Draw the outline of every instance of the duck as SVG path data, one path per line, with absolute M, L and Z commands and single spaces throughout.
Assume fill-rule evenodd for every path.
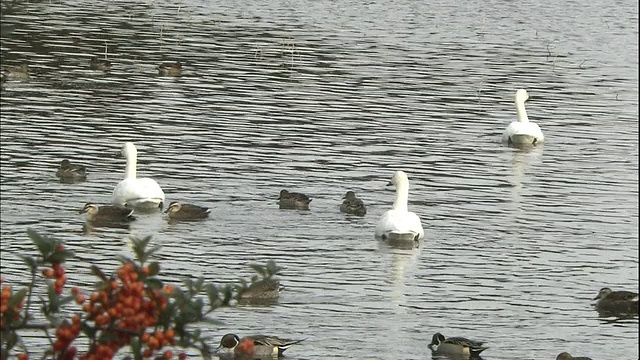
M 68 182 L 81 181 L 86 180 L 86 170 L 85 166 L 80 165 L 76 164 L 72 164 L 68 159 L 62 160 L 59 168 L 56 173 L 56 176 L 60 178 L 64 182 Z
M 567 352 L 561 352 L 556 358 L 556 360 L 592 360 L 591 358 L 587 357 L 574 357 L 570 354 Z
M 182 64 L 180 62 L 177 62 L 173 63 L 161 63 L 158 67 L 159 75 L 168 76 L 177 76 L 181 75 L 182 68 Z
M 281 338 L 276 336 L 260 335 L 245 336 L 241 339 L 237 334 L 229 333 L 223 336 L 217 349 L 233 350 L 236 356 L 245 356 L 249 358 L 256 357 L 260 358 L 267 357 L 278 357 L 283 356 L 284 351 L 293 345 L 295 345 L 307 339 L 295 340 Z
M 247 286 L 242 288 L 238 290 L 239 295 L 239 299 L 244 302 L 250 302 L 254 300 L 274 300 L 278 298 L 281 286 L 279 280 L 272 278 L 264 278 L 264 279 L 256 281 Z
M 210 211 L 208 208 L 190 204 L 182 204 L 176 201 L 170 203 L 166 211 L 164 212 L 168 214 L 169 219 L 174 220 L 196 220 L 208 218 Z
M 132 208 L 149 210 L 158 208 L 162 208 L 165 199 L 165 195 L 163 191 L 156 181 L 150 178 L 136 178 L 137 158 L 137 150 L 134 144 L 130 142 L 126 142 L 121 149 L 121 154 L 126 158 L 126 169 L 125 178 L 117 184 L 113 191 L 112 200 L 112 205 Z
M 384 212 L 377 224 L 375 231 L 375 237 L 382 240 L 399 241 L 407 240 L 416 241 L 420 240 L 424 238 L 424 230 L 418 215 L 408 210 L 409 181 L 407 174 L 400 170 L 395 172 L 391 180 L 386 186 L 394 185 L 396 189 L 396 197 L 392 209 Z
M 111 62 L 105 59 L 99 59 L 99 58 L 95 56 L 93 57 L 92 57 L 90 61 L 89 66 L 91 70 L 96 70 L 107 71 L 111 69 Z
M 639 309 L 639 302 L 638 304 L 639 297 L 638 293 L 623 290 L 613 291 L 607 287 L 603 287 L 599 292 L 597 296 L 592 300 L 597 300 L 596 307 L 600 312 L 621 313 L 638 313 Z
M 94 203 L 86 203 L 83 208 L 79 213 L 80 214 L 87 213 L 87 220 L 95 222 L 128 222 L 136 219 L 133 215 L 134 210 L 118 206 L 112 206 L 108 205 L 100 207 Z
M 343 199 L 344 199 L 340 207 L 340 211 L 344 213 L 351 214 L 359 216 L 364 216 L 366 213 L 366 208 L 362 200 L 356 197 L 355 193 L 352 191 L 347 191 Z
M 427 346 L 434 352 L 440 354 L 465 358 L 474 357 L 478 357 L 481 353 L 489 347 L 484 347 L 482 342 L 471 340 L 461 337 L 456 337 L 444 338 L 446 337 L 439 332 L 433 335 L 431 343 Z
M 518 120 L 510 123 L 503 134 L 502 139 L 503 142 L 514 146 L 530 146 L 539 144 L 544 141 L 544 136 L 539 126 L 535 123 L 529 121 L 525 107 L 525 103 L 529 98 L 528 92 L 524 89 L 520 89 L 516 91 L 515 102 Z
M 309 210 L 309 205 L 312 200 L 307 195 L 300 193 L 294 192 L 290 192 L 286 190 L 281 190 L 278 198 L 279 208 L 282 209 L 288 209 Z
M 30 78 L 29 71 L 29 67 L 27 63 L 23 63 L 16 66 L 9 66 L 5 67 L 2 71 L 4 76 L 5 81 L 8 80 L 27 80 Z

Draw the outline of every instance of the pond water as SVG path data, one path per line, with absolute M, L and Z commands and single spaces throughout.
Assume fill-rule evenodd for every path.
M 30 227 L 65 240 L 77 256 L 68 264 L 69 286 L 92 287 L 89 262 L 113 271 L 117 254 L 132 256 L 128 237 L 152 235 L 152 245 L 159 245 L 163 280 L 174 283 L 200 275 L 220 285 L 253 275 L 248 265 L 273 260 L 284 269 L 280 278 L 285 288 L 275 306 L 227 308 L 213 313 L 223 325 L 202 325 L 214 347 L 224 333 L 263 333 L 308 340 L 286 351 L 289 359 L 431 359 L 428 343 L 435 332 L 485 341 L 484 359 L 553 359 L 562 351 L 595 359 L 638 359 L 638 319 L 599 318 L 591 300 L 603 286 L 638 292 L 638 5 L 636 1 L 554 2 L 469 1 L 464 3 L 407 1 L 115 1 L 99 2 L 59 0 L 19 2 L 2 1 L 1 65 L 29 64 L 30 79 L 5 81 L 1 94 L 1 273 L 7 282 L 24 283 L 26 270 L 18 255 L 35 251 L 25 232 Z M 86 202 L 109 204 L 113 187 L 123 178 L 125 164 L 118 151 L 126 140 L 138 146 L 138 175 L 152 177 L 165 189 L 167 203 L 178 200 L 210 207 L 212 216 L 207 221 L 171 224 L 161 214 L 141 214 L 130 230 L 106 228 L 83 232 L 84 219 L 77 214 Z M 427 234 L 417 249 L 399 249 L 373 239 L 376 221 L 393 203 L 394 194 L 385 185 L 399 168 L 410 176 L 409 208 L 420 216 Z M 515 117 L 514 96 L 517 89 L 526 88 L 532 98 L 526 103 L 530 120 L 540 124 L 546 138 L 544 145 L 523 152 L 500 144 L 501 133 Z M 65 185 L 54 176 L 58 165 L 65 158 L 88 166 L 87 181 Z M 278 210 L 277 198 L 281 189 L 306 193 L 313 199 L 310 211 Z M 365 217 L 347 217 L 337 209 L 346 190 L 354 190 L 369 208 Z M 160 77 L 156 67 L 163 61 L 180 61 L 184 68 L 180 77 Z M 113 66 L 109 72 L 89 70 L 89 58 L 106 56 Z

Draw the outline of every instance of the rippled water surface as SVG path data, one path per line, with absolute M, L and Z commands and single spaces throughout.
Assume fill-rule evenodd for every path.
M 302 1 L 2 1 L 1 65 L 29 64 L 30 80 L 8 80 L 1 91 L 1 221 L 2 275 L 9 282 L 25 281 L 25 269 L 18 255 L 35 251 L 25 232 L 30 227 L 64 239 L 77 256 L 69 265 L 70 286 L 92 287 L 87 263 L 96 263 L 111 271 L 117 264 L 114 254 L 132 255 L 127 240 L 130 235 L 152 235 L 168 282 L 199 275 L 221 284 L 252 275 L 248 264 L 274 259 L 284 269 L 281 279 L 285 289 L 277 306 L 228 308 L 214 313 L 225 325 L 203 327 L 214 346 L 223 333 L 265 333 L 309 340 L 286 351 L 291 359 L 431 359 L 428 343 L 435 332 L 486 341 L 485 359 L 553 359 L 562 351 L 598 359 L 638 359 L 638 319 L 599 318 L 591 300 L 602 286 L 638 291 L 638 9 L 637 1 L 540 2 Z M 156 178 L 170 200 L 189 202 L 211 207 L 211 217 L 203 222 L 170 224 L 159 214 L 141 214 L 130 230 L 101 228 L 85 234 L 79 211 L 87 201 L 108 205 L 113 188 L 124 175 L 124 160 L 117 155 L 124 141 L 135 141 L 139 153 L 138 175 Z M 427 234 L 417 250 L 395 249 L 373 238 L 376 221 L 392 204 L 394 194 L 385 185 L 398 168 L 407 172 L 411 182 L 409 207 L 421 217 Z M 517 88 L 529 90 L 528 117 L 541 125 L 547 143 L 526 152 L 501 145 L 501 132 L 515 117 L 513 99 Z M 64 157 L 89 166 L 87 182 L 64 185 L 54 175 Z M 304 192 L 313 199 L 310 212 L 279 210 L 276 201 L 280 189 Z M 369 207 L 364 218 L 343 216 L 337 209 L 346 190 L 354 190 Z M 159 77 L 156 68 L 162 61 L 181 61 L 184 73 L 179 77 Z M 106 54 L 114 67 L 107 73 L 89 70 L 89 58 Z

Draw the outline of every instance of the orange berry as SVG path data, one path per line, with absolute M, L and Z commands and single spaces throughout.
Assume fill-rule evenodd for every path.
M 173 354 L 171 350 L 166 350 L 168 351 L 165 351 L 163 355 L 165 358 L 166 359 L 171 359 L 173 358 Z
M 60 276 L 64 275 L 65 271 L 61 264 L 59 263 L 54 263 L 52 266 L 52 267 L 54 271 L 54 276 L 57 278 L 62 277 Z
M 93 303 L 97 302 L 97 301 L 99 298 L 99 293 L 97 292 L 93 292 L 90 296 L 90 302 Z
M 45 278 L 50 278 L 48 279 L 54 278 L 55 274 L 54 270 L 50 268 L 47 268 L 43 270 L 42 273 Z
M 29 355 L 26 353 L 22 353 L 17 356 L 17 359 L 20 360 L 27 360 L 29 359 Z
M 143 357 L 148 358 L 150 358 L 153 354 L 153 350 L 149 349 L 145 349 L 143 353 Z
M 142 334 L 141 340 L 143 343 L 147 343 L 150 338 L 150 334 L 145 332 L 143 335 Z
M 155 350 L 160 348 L 160 344 L 158 340 L 154 337 L 152 337 L 148 340 L 147 344 L 150 349 Z
M 71 290 L 72 295 L 76 296 L 80 294 L 80 289 L 76 287 L 73 287 Z
M 76 299 L 75 299 L 78 304 L 80 304 L 84 303 L 86 299 L 85 295 L 81 294 L 80 294 L 76 296 Z
M 172 328 L 170 328 L 166 330 L 164 334 L 166 339 L 167 338 L 170 342 L 171 341 L 174 339 L 175 334 L 175 330 Z
M 150 273 L 150 269 L 147 267 L 143 267 L 141 271 L 143 275 L 148 276 Z
M 186 353 L 180 353 L 178 356 L 179 359 L 181 360 L 185 360 L 187 357 Z
M 165 294 L 169 295 L 173 292 L 174 288 L 173 285 L 166 285 L 163 290 Z

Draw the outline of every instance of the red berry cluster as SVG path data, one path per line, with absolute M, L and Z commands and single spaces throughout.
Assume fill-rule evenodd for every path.
M 50 279 L 55 279 L 53 286 L 54 286 L 54 290 L 56 294 L 61 295 L 63 291 L 64 286 L 67 280 L 67 276 L 64 268 L 60 262 L 54 262 L 51 268 L 45 268 L 42 272 L 44 277 Z M 58 251 L 64 251 L 64 246 L 60 245 L 55 249 Z

